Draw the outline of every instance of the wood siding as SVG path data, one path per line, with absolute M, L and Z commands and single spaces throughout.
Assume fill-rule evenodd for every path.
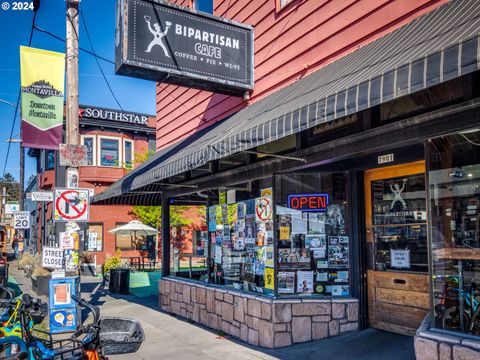
M 240 98 L 164 84 L 157 84 L 156 124 L 157 132 L 157 150 L 167 146 L 210 125 L 276 91 L 308 75 L 331 62 L 380 37 L 447 2 L 445 0 L 295 0 L 279 12 L 276 8 L 275 0 L 215 0 L 214 14 L 254 26 L 255 48 L 255 88 L 248 102 Z M 174 1 L 177 5 L 188 6 L 189 0 Z

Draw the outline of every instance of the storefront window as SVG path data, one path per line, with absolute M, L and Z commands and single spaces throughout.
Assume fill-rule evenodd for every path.
M 274 295 L 275 274 L 274 270 L 273 207 L 271 183 L 270 179 L 261 183 L 258 190 L 250 192 L 232 190 L 219 192 L 219 201 L 217 205 L 209 207 L 208 220 L 208 226 L 210 245 L 210 278 L 211 282 L 240 290 L 270 295 Z
M 170 208 L 170 270 L 173 275 L 181 277 L 185 277 L 206 282 L 208 281 L 207 270 L 208 248 L 208 239 L 206 219 L 206 206 L 198 205 L 172 205 Z
M 102 138 L 100 141 L 100 156 L 101 166 L 119 166 L 119 139 L 106 139 Z
M 434 326 L 441 329 L 466 333 L 480 336 L 480 130 L 475 130 L 434 139 L 428 142 L 428 171 L 430 218 L 430 233 L 432 256 L 432 295 L 433 301 L 432 318 L 436 320 Z
M 132 168 L 133 164 L 133 142 L 128 140 L 124 140 L 124 164 L 126 168 Z
M 278 263 L 277 284 L 277 291 L 279 295 L 326 296 L 350 296 L 350 243 L 347 195 L 347 175 L 343 173 L 309 173 L 307 174 L 291 174 L 275 176 L 276 241 L 277 259 Z

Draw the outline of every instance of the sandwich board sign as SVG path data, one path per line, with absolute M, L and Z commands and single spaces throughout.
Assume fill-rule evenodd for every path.
M 89 189 L 82 189 L 78 188 L 74 189 L 60 188 L 56 188 L 54 192 L 54 221 L 61 222 L 75 221 L 78 222 L 87 222 L 89 218 Z
M 14 229 L 29 229 L 30 227 L 30 213 L 27 211 L 17 211 L 15 212 L 14 213 Z

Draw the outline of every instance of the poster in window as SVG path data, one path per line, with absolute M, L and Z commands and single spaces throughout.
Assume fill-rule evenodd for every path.
M 211 206 L 210 208 L 209 206 L 208 221 L 208 231 L 212 232 L 216 231 L 216 208 L 215 206 Z
M 95 251 L 97 247 L 97 243 L 98 235 L 96 232 L 89 232 L 88 235 L 88 250 L 91 251 Z
M 328 260 L 329 266 L 334 267 L 343 267 L 348 266 L 349 261 L 348 258 L 348 246 L 341 244 L 336 243 L 338 244 L 334 245 L 330 245 L 329 243 L 328 252 Z
M 237 216 L 238 220 L 244 220 L 245 218 L 245 214 L 246 208 L 245 203 L 239 202 L 241 203 L 237 203 Z
M 304 292 L 313 292 L 313 279 L 314 275 L 313 271 L 298 271 L 297 274 L 297 292 L 301 293 Z
M 238 218 L 237 210 L 238 208 L 236 203 L 227 205 L 228 209 L 228 223 L 230 226 L 234 226 L 232 225 L 235 224 Z
M 265 249 L 265 266 L 268 267 L 274 267 L 274 247 L 272 246 L 266 246 Z
M 305 236 L 305 247 L 308 248 L 317 248 L 326 247 L 326 235 L 322 234 L 318 234 L 312 235 L 313 234 L 308 234 L 306 235 Z
M 222 262 L 222 247 L 218 245 L 216 245 L 215 248 L 215 263 L 217 264 L 221 264 Z
M 251 215 L 246 215 L 245 222 L 245 239 L 246 247 L 249 248 L 253 247 L 255 245 L 256 237 L 255 215 L 249 214 Z
M 96 251 L 102 251 L 102 240 L 97 238 L 97 246 Z
M 390 251 L 391 265 L 392 268 L 403 269 L 410 269 L 410 250 L 406 249 L 391 249 Z
M 222 207 L 220 206 L 215 206 L 215 221 L 217 225 L 221 225 L 223 224 L 222 217 Z
M 267 239 L 267 235 L 266 224 L 263 222 L 259 223 L 257 223 L 257 227 L 256 228 L 257 232 L 256 237 L 256 245 L 260 247 L 265 246 L 266 244 Z
M 274 290 L 274 269 L 272 268 L 265 268 L 264 271 L 264 284 L 265 289 Z
M 310 249 L 313 255 L 313 258 L 316 259 L 322 259 L 326 257 L 326 247 L 320 247 L 318 248 L 312 248 Z
M 325 234 L 325 213 L 321 212 L 323 213 L 309 213 L 308 216 L 308 233 L 311 234 Z
M 299 213 L 292 214 L 291 220 L 292 224 L 291 230 L 293 235 L 298 234 L 306 234 L 308 230 L 308 223 L 307 218 L 303 216 L 301 212 L 297 212 Z M 303 214 L 306 215 L 308 214 Z
M 222 218 L 221 223 L 225 224 L 229 224 L 228 221 L 228 205 L 224 204 L 225 205 L 221 205 Z
M 272 205 L 272 201 L 271 197 L 261 197 L 255 199 L 255 207 L 256 221 L 259 222 L 269 221 L 272 220 L 273 209 Z
M 337 204 L 333 204 L 327 206 L 325 225 L 329 233 L 341 234 L 345 234 L 345 206 Z
M 295 272 L 279 272 L 278 275 L 278 293 L 286 294 L 290 294 L 295 293 Z

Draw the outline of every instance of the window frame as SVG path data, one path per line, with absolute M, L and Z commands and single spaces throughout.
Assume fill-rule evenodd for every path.
M 282 5 L 281 2 L 281 0 L 275 0 L 275 5 L 276 11 L 277 13 L 286 9 L 292 4 L 296 2 L 296 0 L 285 0 L 286 2 L 286 3 Z
M 135 158 L 134 157 L 134 144 L 135 144 L 134 140 L 126 138 L 124 138 L 123 141 L 123 159 L 122 157 L 123 163 L 123 167 L 132 169 L 134 166 L 134 162 Z M 126 146 L 127 142 L 131 144 L 131 164 L 129 165 L 127 165 L 126 156 L 127 155 Z
M 122 167 L 123 152 L 122 139 L 121 137 L 120 137 L 101 135 L 97 136 L 98 141 L 97 146 L 98 146 L 97 159 L 97 166 L 104 167 L 113 168 L 117 168 Z M 101 160 L 102 150 L 102 140 L 114 140 L 118 142 L 118 164 L 116 165 L 103 165 Z
M 212 6 L 212 13 L 200 10 L 198 10 L 195 6 L 195 5 L 198 0 L 189 0 L 189 8 L 193 9 L 194 10 L 199 12 L 208 14 L 213 15 L 214 15 L 215 9 L 215 0 L 211 0 Z
M 92 160 L 92 164 L 90 165 L 84 165 L 87 166 L 96 166 L 97 164 L 97 139 L 96 141 L 97 135 L 81 135 L 81 144 L 84 145 L 84 139 L 89 138 L 93 139 L 92 145 L 93 149 Z

